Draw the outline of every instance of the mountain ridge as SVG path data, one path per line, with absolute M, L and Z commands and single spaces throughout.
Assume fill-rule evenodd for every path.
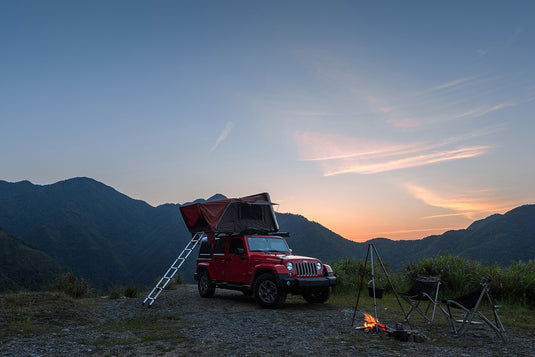
M 34 185 L 28 181 L 12 183 L 0 180 L 0 225 L 10 234 L 38 249 L 47 253 L 61 265 L 72 269 L 74 273 L 83 277 L 99 289 L 132 283 L 142 286 L 151 285 L 157 277 L 162 275 L 191 238 L 179 212 L 180 204 L 167 203 L 154 207 L 144 201 L 131 198 L 109 186 L 88 177 L 78 177 L 46 185 Z M 312 222 L 303 216 L 289 213 L 275 213 L 281 230 L 292 233 L 288 241 L 294 252 L 330 261 L 345 257 L 365 258 L 368 244 L 375 244 L 383 259 L 395 271 L 406 263 L 423 257 L 446 252 L 491 263 L 508 264 L 512 261 L 531 259 L 535 254 L 533 239 L 535 232 L 535 205 L 523 205 L 503 214 L 496 214 L 474 222 L 465 229 L 451 231 L 421 239 L 396 241 L 385 238 L 377 238 L 361 243 L 348 240 L 316 222 Z M 184 279 L 191 282 L 194 269 L 194 259 L 189 259 L 184 265 Z M 206 200 L 198 199 L 192 203 L 224 198 L 222 194 L 215 194 Z
M 48 287 L 52 279 L 64 270 L 51 256 L 44 252 L 34 248 L 25 242 L 6 233 L 0 227 L 0 292 L 23 290 L 40 290 Z

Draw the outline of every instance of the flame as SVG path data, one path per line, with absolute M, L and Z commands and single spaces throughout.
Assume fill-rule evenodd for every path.
M 366 329 L 373 329 L 377 327 L 380 329 L 383 329 L 381 330 L 386 331 L 386 327 L 385 325 L 380 323 L 371 315 L 367 313 L 363 312 L 361 313 L 364 315 L 364 319 L 365 319 L 363 327 Z

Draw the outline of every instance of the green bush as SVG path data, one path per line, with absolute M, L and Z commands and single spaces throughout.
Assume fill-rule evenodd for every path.
M 361 284 L 361 278 L 363 278 L 362 287 L 366 289 L 368 282 L 372 279 L 371 270 L 371 262 L 368 261 L 365 268 L 363 259 L 347 258 L 342 258 L 330 264 L 337 279 L 336 289 L 342 290 L 357 289 Z M 383 269 L 378 261 L 374 261 L 374 267 L 375 283 L 377 287 L 381 287 L 385 289 L 385 291 L 390 291 L 391 289 L 388 279 Z M 396 291 L 399 284 L 399 278 L 390 271 L 387 264 L 383 262 L 387 273 Z
M 444 254 L 421 259 L 416 262 L 412 262 L 407 264 L 402 272 L 404 279 L 409 282 L 415 281 L 417 274 L 421 274 L 434 276 L 439 275 L 441 276 L 442 285 L 440 291 L 444 294 L 448 295 L 453 294 L 458 295 L 466 293 L 471 290 L 480 282 L 483 276 L 487 276 L 490 274 L 481 263 L 461 257 L 448 254 Z
M 442 284 L 440 290 L 442 296 L 449 297 L 455 297 L 466 293 L 476 287 L 483 277 L 489 277 L 494 280 L 490 285 L 492 296 L 497 300 L 509 303 L 518 303 L 522 305 L 535 306 L 535 261 L 523 262 L 516 262 L 507 267 L 496 265 L 487 266 L 479 262 L 461 257 L 444 254 L 421 259 L 407 264 L 401 274 L 404 280 L 409 284 L 415 280 L 417 274 L 436 275 L 441 275 Z
M 500 300 L 511 303 L 518 302 L 524 305 L 528 305 L 531 307 L 535 307 L 535 261 L 531 260 L 527 262 L 516 262 L 507 267 L 496 269 L 495 273 L 492 276 L 494 280 L 491 287 L 493 295 Z
M 59 291 L 63 292 L 68 295 L 75 298 L 81 298 L 85 296 L 89 290 L 89 286 L 87 282 L 82 278 L 76 278 L 72 271 L 71 271 L 56 278 L 53 282 L 51 286 L 52 290 Z

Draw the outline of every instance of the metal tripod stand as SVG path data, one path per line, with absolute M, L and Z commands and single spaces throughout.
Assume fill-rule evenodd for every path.
M 367 252 L 364 264 L 364 268 L 360 277 L 360 283 L 358 291 L 357 299 L 353 315 L 352 322 L 351 326 L 354 326 L 354 323 L 360 298 L 362 287 L 364 281 L 364 277 L 366 273 L 366 267 L 369 259 L 371 263 L 371 272 L 374 310 L 374 315 L 376 322 L 378 321 L 377 314 L 377 301 L 375 285 L 374 255 L 374 252 L 386 277 L 391 288 L 395 295 L 402 312 L 405 317 L 405 313 L 403 307 L 400 301 L 397 293 L 390 279 L 390 277 L 376 248 L 374 244 L 368 244 Z M 376 323 L 375 328 L 377 332 L 379 328 Z

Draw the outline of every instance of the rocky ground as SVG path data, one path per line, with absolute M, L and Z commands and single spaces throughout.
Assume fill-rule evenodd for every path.
M 424 342 L 402 342 L 387 334 L 359 330 L 352 327 L 353 310 L 335 303 L 311 305 L 299 297 L 289 297 L 283 309 L 271 310 L 261 309 L 254 299 L 237 292 L 217 290 L 215 298 L 207 299 L 200 298 L 194 285 L 180 285 L 173 290 L 165 291 L 150 309 L 141 304 L 145 297 L 116 299 L 98 298 L 74 300 L 59 294 L 43 293 L 0 297 L 0 355 L 5 356 L 39 356 L 84 355 L 134 356 L 145 355 L 177 356 L 206 355 L 235 356 L 280 355 L 297 356 L 353 356 L 360 355 L 391 356 L 524 356 L 532 355 L 535 348 L 535 331 L 508 331 L 506 345 L 485 325 L 471 327 L 465 336 L 457 338 L 452 335 L 443 320 L 430 325 L 422 324 L 409 326 L 424 338 Z M 391 312 L 380 309 L 378 316 L 388 316 Z M 359 312 L 355 325 L 361 325 L 363 320 Z

